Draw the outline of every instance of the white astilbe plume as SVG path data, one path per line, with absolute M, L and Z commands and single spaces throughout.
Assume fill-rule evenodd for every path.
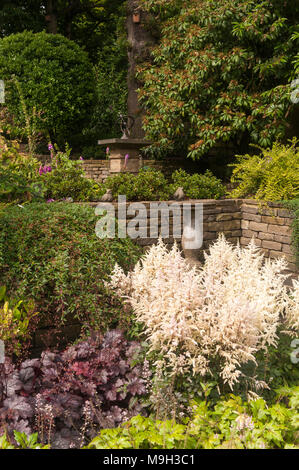
M 286 315 L 289 326 L 298 326 L 299 313 L 298 308 L 299 291 L 298 284 L 294 283 L 294 293 L 289 297 L 284 282 L 287 276 L 281 273 L 287 267 L 285 259 L 265 260 L 253 241 L 246 248 L 233 247 L 222 234 L 210 249 L 210 253 L 205 255 L 205 264 L 200 270 L 190 267 L 180 253 L 175 244 L 169 252 L 161 240 L 153 246 L 129 274 L 125 275 L 119 266 L 115 266 L 110 285 L 114 289 L 131 304 L 138 320 L 145 325 L 145 332 L 152 350 L 161 353 L 162 359 L 156 363 L 174 376 L 187 373 L 205 375 L 212 372 L 211 368 L 218 364 L 220 376 L 231 387 L 240 380 L 242 365 L 249 361 L 254 361 L 257 351 L 276 344 L 278 327 L 281 315 Z

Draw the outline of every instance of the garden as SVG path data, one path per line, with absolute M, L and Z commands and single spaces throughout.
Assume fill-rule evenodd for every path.
M 0 8 L 0 147 L 0 449 L 164 450 L 243 449 L 299 449 L 299 152 L 298 113 L 299 100 L 299 9 L 292 0 L 255 2 L 244 0 L 189 0 L 138 0 L 138 10 L 134 2 L 87 0 L 32 2 L 5 0 Z M 160 236 L 145 245 L 127 236 L 99 237 L 96 228 L 100 217 L 95 207 L 106 202 L 117 205 L 119 195 L 130 203 L 201 204 L 203 208 L 203 243 L 200 262 L 191 263 L 180 240 Z M 123 158 L 121 171 L 112 171 L 110 149 L 97 145 L 98 139 L 120 138 L 119 116 L 124 116 L 130 103 L 130 73 L 134 64 L 136 93 L 143 108 L 141 138 L 147 140 L 137 172 L 125 169 L 131 150 Z M 153 39 L 147 51 L 129 43 L 126 28 L 140 28 Z M 107 174 L 103 180 L 86 174 L 87 162 L 106 162 Z

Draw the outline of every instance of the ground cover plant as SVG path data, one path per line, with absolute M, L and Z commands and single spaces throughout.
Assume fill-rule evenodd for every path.
M 4 433 L 14 443 L 15 432 L 24 433 L 28 436 L 34 431 L 38 433 L 39 441 L 44 445 L 50 445 L 54 448 L 69 448 L 73 446 L 79 447 L 88 442 L 102 427 L 113 427 L 142 412 L 144 408 L 138 399 L 147 392 L 148 371 L 146 365 L 137 361 L 141 346 L 137 342 L 127 341 L 120 330 L 111 330 L 103 336 L 99 334 L 94 333 L 87 339 L 72 346 L 61 352 L 44 351 L 40 357 L 22 362 L 19 367 L 14 366 L 8 358 L 5 363 L 0 365 L 0 435 Z
M 0 220 L 0 278 L 5 280 L 8 294 L 21 299 L 31 299 L 35 302 L 40 325 L 57 327 L 68 319 L 70 323 L 83 323 L 86 329 L 94 327 L 105 329 L 129 321 L 130 313 L 125 311 L 116 296 L 106 290 L 103 282 L 112 270 L 116 260 L 127 270 L 139 258 L 140 249 L 129 239 L 98 239 L 95 233 L 96 217 L 92 208 L 86 205 L 77 205 L 66 203 L 32 203 L 22 206 L 9 206 L 3 210 Z
M 270 406 L 261 398 L 250 402 L 242 401 L 241 398 L 232 394 L 228 397 L 224 397 L 213 406 L 208 400 L 194 401 L 190 403 L 190 417 L 186 418 L 180 422 L 173 420 L 159 420 L 152 417 L 137 416 L 118 428 L 102 430 L 97 437 L 90 442 L 87 448 L 92 449 L 266 449 L 281 448 L 290 449 L 299 447 L 299 438 L 298 434 L 299 420 L 298 408 L 299 404 L 299 387 L 279 389 L 276 394 L 276 402 Z

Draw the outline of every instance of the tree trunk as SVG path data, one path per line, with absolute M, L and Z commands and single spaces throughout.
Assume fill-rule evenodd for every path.
M 127 5 L 127 33 L 129 45 L 128 56 L 129 65 L 127 78 L 128 94 L 128 99 L 127 104 L 128 114 L 133 116 L 135 120 L 133 128 L 130 135 L 133 138 L 144 138 L 144 132 L 142 128 L 142 118 L 144 111 L 138 101 L 137 89 L 140 87 L 140 83 L 135 79 L 136 69 L 136 64 L 144 61 L 148 58 L 149 52 L 149 47 L 154 44 L 155 41 L 149 31 L 145 29 L 144 24 L 148 16 L 146 13 L 139 8 L 139 0 L 128 0 Z M 136 19 L 134 14 L 137 10 L 139 13 L 140 21 L 135 23 Z
M 47 26 L 47 32 L 51 34 L 57 34 L 57 17 L 55 7 L 55 0 L 47 0 L 46 9 L 46 14 L 45 18 Z

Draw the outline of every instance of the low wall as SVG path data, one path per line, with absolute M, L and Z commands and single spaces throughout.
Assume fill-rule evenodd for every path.
M 109 167 L 109 160 L 83 160 L 82 164 L 85 174 L 87 178 L 93 179 L 98 182 L 105 182 L 105 181 L 110 174 Z
M 242 215 L 241 227 L 242 229 L 242 236 L 240 239 L 240 245 L 247 245 L 253 236 L 257 246 L 259 246 L 266 257 L 275 258 L 283 256 L 287 259 L 290 270 L 296 272 L 295 257 L 294 250 L 291 243 L 292 230 L 291 226 L 293 221 L 294 216 L 280 204 L 273 203 L 269 203 L 267 208 L 262 206 L 253 200 L 244 200 L 241 207 Z
M 207 249 L 211 243 L 217 239 L 219 233 L 223 233 L 228 241 L 235 244 L 239 242 L 241 246 L 246 246 L 253 237 L 257 246 L 260 247 L 266 258 L 275 258 L 283 256 L 288 260 L 288 269 L 294 273 L 298 272 L 295 262 L 295 256 L 291 240 L 293 215 L 280 204 L 270 203 L 266 206 L 254 200 L 226 199 L 222 200 L 199 200 L 176 202 L 181 206 L 188 202 L 192 208 L 201 203 L 203 207 L 203 250 Z M 140 218 L 139 227 L 147 227 L 147 236 L 143 238 L 137 238 L 136 241 L 139 245 L 147 247 L 157 242 L 157 238 L 151 238 L 149 229 L 150 225 L 150 201 L 142 202 L 147 210 L 146 216 Z M 175 239 L 180 246 L 181 237 L 173 237 L 174 229 L 174 218 L 170 211 L 169 224 L 169 236 L 163 238 L 165 243 L 172 245 Z M 134 214 L 126 214 L 127 226 L 138 213 Z M 156 221 L 159 234 L 162 230 L 160 216 Z M 119 218 L 117 204 L 114 203 L 116 218 Z M 181 210 L 181 225 L 183 225 L 183 216 Z M 175 201 L 167 201 L 170 205 Z M 97 202 L 90 205 L 96 206 Z M 127 208 L 131 203 L 126 203 Z

